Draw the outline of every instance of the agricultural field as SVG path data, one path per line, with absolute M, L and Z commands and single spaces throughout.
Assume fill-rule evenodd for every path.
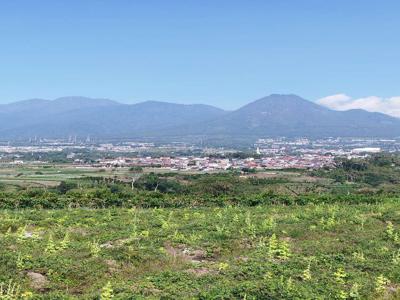
M 61 164 L 49 164 L 39 165 L 35 164 L 15 165 L 0 164 L 0 183 L 6 184 L 11 188 L 28 187 L 32 188 L 36 187 L 43 188 L 51 188 L 56 186 L 63 181 L 81 181 L 88 177 L 100 177 L 125 181 L 131 181 L 133 177 L 137 177 L 138 173 L 127 167 L 111 168 L 89 167 L 81 167 L 66 163 Z M 164 169 L 147 167 L 140 170 L 140 173 L 146 174 L 149 173 L 153 173 L 162 174 L 170 172 Z M 193 171 L 180 171 L 179 174 L 198 174 L 201 172 Z
M 4 211 L 0 213 L 0 278 L 3 296 L 9 292 L 11 299 L 112 299 L 180 299 L 398 299 L 400 283 L 400 203 L 388 202 L 374 205 L 328 205 L 239 207 L 184 209 L 110 209 L 36 210 Z
M 214 174 L 194 174 L 159 172 L 153 170 L 109 169 L 76 169 L 69 165 L 6 167 L 0 169 L 0 299 L 358 299 L 400 299 L 400 200 L 397 158 L 384 158 L 338 163 L 336 169 L 311 171 L 299 170 L 247 173 L 229 172 Z
M 74 179 L 78 180 L 88 176 L 98 174 L 100 169 L 92 168 L 77 168 L 70 164 L 59 164 L 37 165 L 12 166 L 2 164 L 4 165 L 0 165 L 0 182 L 4 183 L 11 187 L 55 187 L 62 181 Z M 110 176 L 111 172 L 115 173 L 115 175 L 121 175 L 125 172 L 108 170 L 102 175 L 106 176 Z

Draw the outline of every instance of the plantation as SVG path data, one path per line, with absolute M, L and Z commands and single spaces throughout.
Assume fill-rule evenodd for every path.
M 25 168 L 17 180 L 24 178 L 25 184 L 10 185 L 6 179 L 0 187 L 0 299 L 350 299 L 400 299 L 400 205 L 397 182 L 390 180 L 382 183 L 366 182 L 363 173 L 374 172 L 393 178 L 397 171 L 392 161 L 388 164 L 372 163 L 362 167 L 351 165 L 351 177 L 344 182 L 335 179 L 337 174 L 345 174 L 346 165 L 331 170 L 242 174 L 231 172 L 216 174 L 142 173 L 134 183 L 126 180 L 132 170 L 78 172 L 69 169 L 64 173 L 52 167 L 41 170 Z M 40 187 L 36 185 L 41 176 L 50 178 L 53 172 L 60 182 Z

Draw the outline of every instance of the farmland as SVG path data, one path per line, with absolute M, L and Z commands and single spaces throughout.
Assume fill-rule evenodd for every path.
M 0 194 L 0 299 L 400 299 L 400 204 L 396 181 L 397 167 L 393 160 L 386 164 L 380 158 L 378 164 L 371 160 L 361 167 L 357 161 L 350 165 L 340 166 L 336 169 L 316 172 L 294 171 L 278 171 L 274 173 L 238 174 L 234 173 L 204 174 L 153 173 L 143 169 L 133 185 L 129 180 L 137 170 L 120 169 L 112 170 L 75 170 L 68 166 L 2 168 Z M 366 174 L 385 174 L 383 182 L 372 181 Z M 342 175 L 351 174 L 349 180 L 341 181 Z
M 20 295 L 40 295 L 44 299 L 83 297 L 97 299 L 108 283 L 117 299 L 136 298 L 166 298 L 183 299 L 187 298 L 216 299 L 270 298 L 301 299 L 319 297 L 328 299 L 396 297 L 400 275 L 399 231 L 400 209 L 399 203 L 384 203 L 375 205 L 358 205 L 342 207 L 337 205 L 313 205 L 298 207 L 276 206 L 264 206 L 248 208 L 166 209 L 47 210 L 2 211 L 1 216 L 0 280 L 4 283 L 11 281 L 18 285 Z M 32 280 L 33 274 L 42 274 L 44 282 Z

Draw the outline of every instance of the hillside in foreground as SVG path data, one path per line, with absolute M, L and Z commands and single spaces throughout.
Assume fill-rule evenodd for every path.
M 0 299 L 269 299 L 400 299 L 400 220 L 399 157 L 395 155 L 373 156 L 366 160 L 338 160 L 335 168 L 314 171 L 300 170 L 283 170 L 271 172 L 229 172 L 212 174 L 156 173 L 136 169 L 82 170 L 62 165 L 2 166 L 0 172 Z M 141 177 L 132 185 L 123 179 L 138 171 Z
M 372 205 L 329 205 L 237 207 L 193 209 L 133 209 L 26 211 L 1 211 L 0 283 L 18 286 L 18 295 L 32 295 L 36 299 L 124 299 L 379 299 L 398 299 L 400 274 L 399 229 L 397 225 L 393 228 L 391 224 L 398 224 L 400 207 L 398 202 Z

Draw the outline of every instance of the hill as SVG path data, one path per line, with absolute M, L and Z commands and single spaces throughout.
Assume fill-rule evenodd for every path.
M 73 135 L 84 137 L 88 135 L 98 138 L 142 138 L 172 140 L 187 139 L 201 139 L 218 142 L 229 141 L 252 141 L 257 138 L 280 136 L 294 137 L 298 136 L 315 137 L 340 136 L 345 137 L 393 137 L 400 136 L 400 120 L 380 113 L 373 113 L 361 110 L 335 111 L 306 100 L 296 95 L 280 95 L 274 94 L 250 103 L 234 111 L 228 112 L 212 106 L 199 104 L 187 105 L 154 101 L 148 101 L 136 104 L 123 104 L 107 99 L 95 99 L 80 97 L 64 97 L 53 101 L 38 99 L 28 100 L 0 106 L 0 139 L 23 139 L 35 136 L 57 138 Z
M 26 138 L 36 136 L 52 138 L 63 137 L 71 135 L 85 136 L 89 135 L 100 138 L 125 138 L 149 136 L 153 133 L 166 128 L 182 126 L 191 123 L 203 122 L 225 114 L 224 110 L 203 104 L 187 105 L 153 101 L 148 101 L 136 104 L 123 104 L 105 99 L 95 99 L 79 97 L 66 97 L 52 101 L 37 99 L 29 100 L 0 106 L 0 138 L 7 139 Z
M 220 119 L 208 124 L 206 133 L 235 136 L 245 135 L 249 136 L 287 136 L 291 137 L 300 136 L 316 137 L 337 136 L 396 136 L 400 135 L 400 120 L 380 113 L 373 113 L 361 110 L 339 111 L 335 111 L 324 107 L 295 95 L 278 95 L 274 94 L 269 96 L 255 101 L 231 113 L 226 115 Z

